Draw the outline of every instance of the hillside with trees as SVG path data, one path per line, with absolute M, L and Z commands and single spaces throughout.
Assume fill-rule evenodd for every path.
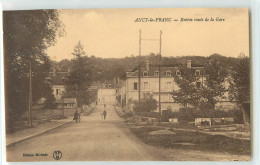
M 122 58 L 101 58 L 93 56 L 84 56 L 84 60 L 86 61 L 87 65 L 91 66 L 92 69 L 93 81 L 97 81 L 102 82 L 114 79 L 115 77 L 119 77 L 121 79 L 125 79 L 125 72 L 131 70 L 139 64 L 147 61 L 151 64 L 172 65 L 186 65 L 187 60 L 191 60 L 193 66 L 205 66 L 208 62 L 212 60 L 216 60 L 223 64 L 221 65 L 227 67 L 225 68 L 232 71 L 232 64 L 237 63 L 237 58 L 227 57 L 216 54 L 210 55 L 209 57 L 195 56 L 170 57 L 163 57 L 157 54 L 152 53 L 148 56 L 134 56 Z M 72 67 L 72 60 L 66 60 L 68 59 L 58 62 L 52 61 L 53 66 L 61 70 L 66 71 Z

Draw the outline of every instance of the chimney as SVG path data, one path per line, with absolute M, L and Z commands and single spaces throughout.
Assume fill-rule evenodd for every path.
M 53 76 L 56 76 L 56 70 L 54 66 L 53 69 Z
M 191 68 L 191 60 L 188 60 L 187 63 L 187 68 Z
M 146 70 L 149 71 L 149 61 L 146 61 Z

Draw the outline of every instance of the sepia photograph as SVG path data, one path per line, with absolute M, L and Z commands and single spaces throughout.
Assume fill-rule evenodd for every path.
M 251 155 L 250 90 L 249 12 L 248 8 L 130 8 L 128 9 L 55 9 L 33 10 L 15 10 L 3 11 L 3 43 L 4 65 L 6 162 L 75 161 L 250 161 Z

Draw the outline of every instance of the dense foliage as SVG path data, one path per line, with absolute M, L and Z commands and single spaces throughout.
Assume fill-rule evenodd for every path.
M 231 74 L 232 79 L 230 81 L 230 85 L 231 83 L 229 90 L 230 95 L 229 95 L 232 100 L 236 101 L 240 104 L 247 102 L 250 102 L 250 65 L 249 58 L 245 56 L 240 56 L 237 61 L 233 66 Z
M 198 105 L 200 97 L 196 87 L 196 80 L 195 71 L 194 69 L 181 66 L 180 68 L 179 66 L 179 71 L 181 72 L 181 76 L 175 75 L 174 80 L 177 85 L 179 88 L 179 90 L 176 90 L 172 92 L 172 96 L 175 102 L 182 104 L 185 108 L 186 107 L 189 105 L 194 105 L 194 106 Z
M 219 60 L 215 59 L 211 59 L 208 63 L 205 64 L 203 73 L 205 77 L 204 84 L 202 88 L 201 95 L 203 99 L 203 101 L 201 101 L 201 106 L 202 108 L 213 109 L 215 108 L 215 104 L 216 104 L 218 100 L 220 100 L 224 98 L 224 94 L 227 90 L 225 87 L 225 80 L 227 77 L 228 72 L 227 69 L 224 68 L 223 64 L 221 64 Z
M 133 110 L 136 112 L 152 112 L 156 110 L 157 108 L 157 101 L 154 99 L 152 94 L 150 93 L 144 93 L 143 96 L 140 101 L 140 109 L 139 107 L 139 103 L 138 101 L 134 101 L 134 106 Z
M 91 95 L 88 89 L 91 84 L 92 80 L 92 70 L 85 59 L 83 58 L 87 55 L 86 54 L 84 50 L 84 46 L 80 43 L 82 42 L 78 42 L 78 43 L 74 48 L 74 52 L 72 53 L 74 57 L 72 61 L 72 69 L 68 77 L 67 78 L 65 83 L 66 87 L 66 91 L 64 97 L 67 98 L 76 98 L 77 100 L 78 106 L 84 105 L 85 104 L 89 104 L 91 100 Z
M 58 15 L 60 14 L 55 10 L 23 10 L 19 11 L 3 11 L 4 49 L 5 81 L 6 97 L 6 115 L 9 120 L 9 124 L 18 119 L 28 108 L 29 84 L 29 66 L 30 60 L 32 65 L 32 88 L 33 102 L 36 102 L 40 98 L 45 97 L 52 92 L 45 80 L 50 68 L 50 60 L 46 53 L 46 49 L 50 46 L 54 45 L 57 37 L 64 35 L 63 25 L 60 21 Z

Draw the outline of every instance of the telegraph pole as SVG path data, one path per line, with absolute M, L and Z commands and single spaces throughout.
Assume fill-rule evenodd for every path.
M 31 60 L 30 58 L 29 65 L 29 102 L 28 117 L 28 126 L 31 127 L 32 125 L 32 114 L 31 110 L 32 106 L 32 77 L 31 64 Z
M 159 66 L 159 108 L 160 122 L 161 124 L 161 115 L 162 117 L 161 108 L 161 74 L 160 63 Z M 162 37 L 162 31 L 160 31 L 160 50 L 159 48 L 160 51 L 159 52 L 161 56 L 161 48 L 162 40 L 161 35 Z
M 140 111 L 140 107 L 141 95 L 141 39 L 142 41 L 141 36 L 141 30 L 140 28 L 139 37 L 139 64 L 138 79 L 138 97 L 139 103 L 138 107 L 139 105 L 139 109 Z
M 162 34 L 162 31 L 160 29 L 160 47 L 159 52 L 161 56 L 161 50 L 162 40 L 162 36 L 161 38 Z

